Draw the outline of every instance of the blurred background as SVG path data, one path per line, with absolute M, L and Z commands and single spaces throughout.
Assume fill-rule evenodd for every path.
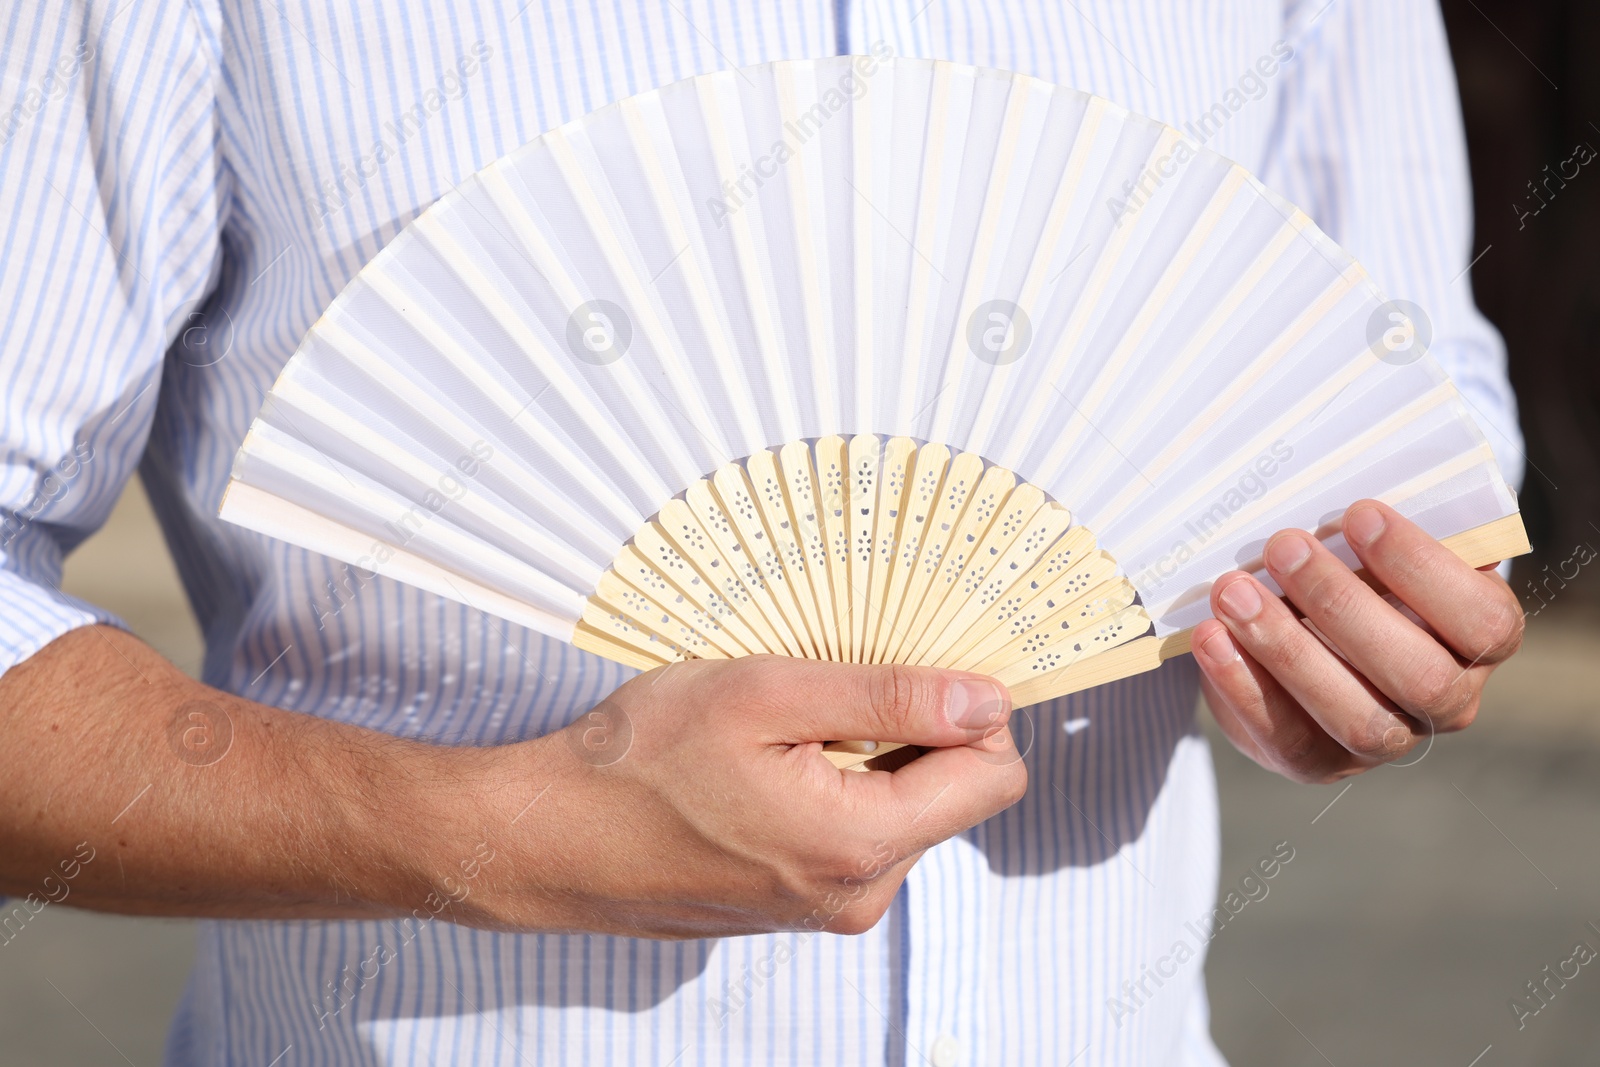
M 1494 675 L 1477 726 L 1395 766 L 1331 787 L 1298 787 L 1254 767 L 1208 726 L 1216 756 L 1224 830 L 1223 892 L 1282 841 L 1295 848 L 1295 860 L 1215 938 L 1207 971 L 1217 1040 L 1235 1066 L 1394 1063 L 1487 1067 L 1600 1063 L 1600 966 L 1588 966 L 1536 1002 L 1527 988 L 1571 958 L 1580 942 L 1600 951 L 1600 572 L 1577 563 L 1600 551 L 1600 138 L 1600 7 L 1591 0 L 1443 0 L 1463 97 L 1475 183 L 1478 259 L 1472 273 L 1479 304 L 1507 337 L 1530 463 L 1521 502 L 1536 552 L 1518 563 L 1512 580 L 1531 616 L 1524 651 Z M 194 942 L 189 923 L 119 919 L 48 907 L 0 957 L 0 1066 L 159 1064 L 165 1029 L 187 973 Z M 199 670 L 201 642 L 141 488 L 134 484 L 105 528 L 70 559 L 63 587 L 115 610 L 145 639 L 192 674 Z M 1519 997 L 1539 1013 L 1516 1015 L 1510 1000 Z

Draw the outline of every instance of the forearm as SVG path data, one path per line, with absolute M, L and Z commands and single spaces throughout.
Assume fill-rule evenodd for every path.
M 0 680 L 0 892 L 125 913 L 243 918 L 437 918 L 495 930 L 705 938 L 789 929 L 863 932 L 882 915 L 922 851 L 1019 800 L 1026 786 L 1026 769 L 1004 728 L 1010 705 L 990 679 L 921 667 L 830 664 L 770 656 L 682 664 L 633 679 L 608 696 L 601 724 L 586 716 L 557 734 L 492 748 L 455 748 L 417 743 L 250 702 L 190 681 L 137 639 L 108 628 L 82 628 L 62 637 Z M 934 750 L 891 773 L 841 774 L 819 753 L 824 739 L 865 736 Z M 225 749 L 213 734 L 225 715 L 231 734 Z
M 0 680 L 0 892 L 134 914 L 236 917 L 359 918 L 403 914 L 425 907 L 443 874 L 436 841 L 458 830 L 459 814 L 472 805 L 477 766 L 490 760 L 488 751 L 430 746 L 243 700 L 189 679 L 142 642 L 114 628 L 88 626 L 61 637 Z

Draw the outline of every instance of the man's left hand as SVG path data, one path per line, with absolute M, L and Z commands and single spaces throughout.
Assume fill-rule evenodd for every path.
M 1309 533 L 1283 530 L 1270 539 L 1264 553 L 1267 570 L 1283 589 L 1287 604 L 1246 572 L 1232 571 L 1216 579 L 1210 596 L 1213 613 L 1194 633 L 1194 654 L 1202 669 L 1202 687 L 1220 728 L 1240 750 L 1263 766 L 1300 782 L 1328 783 L 1400 758 L 1434 734 L 1459 730 L 1473 723 L 1488 674 L 1519 648 L 1525 621 L 1515 594 L 1489 567 L 1475 569 L 1387 505 L 1369 500 L 1355 503 L 1342 518 L 1345 537 L 1366 570 L 1426 625 L 1420 625 L 1377 593 Z

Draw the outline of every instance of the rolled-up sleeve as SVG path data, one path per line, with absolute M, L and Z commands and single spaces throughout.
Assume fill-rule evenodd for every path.
M 143 451 L 159 390 L 164 353 L 185 328 L 194 328 L 193 311 L 215 277 L 224 191 L 215 112 L 216 51 L 206 23 L 182 0 L 121 3 L 20 4 L 8 15 L 7 44 L 0 54 L 0 124 L 0 564 L 0 673 L 74 627 L 114 617 L 59 590 L 63 557 L 103 523 Z
M 1474 306 L 1468 267 L 1481 250 L 1472 248 L 1472 209 L 1460 102 L 1441 14 L 1432 0 L 1289 0 L 1286 12 L 1287 42 L 1295 51 L 1280 81 L 1280 110 L 1261 174 L 1264 182 L 1301 206 L 1326 232 L 1354 254 L 1390 298 L 1409 300 L 1426 311 L 1432 330 L 1431 351 L 1456 382 L 1511 484 L 1520 486 L 1525 460 L 1501 337 Z

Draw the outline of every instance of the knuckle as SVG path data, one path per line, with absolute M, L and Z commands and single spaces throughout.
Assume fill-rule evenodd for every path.
M 835 933 L 857 935 L 871 930 L 887 910 L 894 894 L 892 889 L 887 891 L 859 878 L 847 878 L 819 886 L 808 902 L 810 909 L 803 918 L 802 925 L 815 930 L 825 930 Z
M 1329 574 L 1316 582 L 1307 593 L 1308 607 L 1314 609 L 1322 621 L 1335 624 L 1351 618 L 1360 612 L 1366 587 L 1352 576 Z
M 891 898 L 880 894 L 868 896 L 837 914 L 828 928 L 834 932 L 847 935 L 856 936 L 867 933 L 877 926 L 886 912 Z
M 1478 715 L 1481 705 L 1478 694 L 1473 693 L 1459 710 L 1454 713 L 1448 722 L 1439 724 L 1436 728 L 1444 732 L 1454 732 L 1466 729 L 1473 725 Z
M 1406 710 L 1420 712 L 1435 721 L 1449 718 L 1461 702 L 1459 681 L 1462 673 L 1454 664 L 1434 663 L 1421 669 L 1405 691 Z
M 999 791 L 999 797 L 1003 808 L 1008 808 L 1023 800 L 1028 790 L 1029 778 L 1026 766 L 1020 759 L 1003 768 Z
M 1426 581 L 1437 568 L 1437 562 L 1434 551 L 1436 545 L 1431 541 L 1423 540 L 1409 543 L 1391 553 L 1384 561 L 1383 568 L 1387 576 L 1393 581 L 1412 583 Z
M 705 680 L 706 684 L 725 697 L 753 711 L 779 712 L 786 706 L 789 696 L 784 673 L 784 664 L 778 656 L 756 655 L 728 660 L 705 661 L 717 670 L 713 676 Z M 704 701 L 708 706 L 714 701 Z
M 1280 772 L 1299 781 L 1315 781 L 1325 764 L 1322 740 L 1314 731 L 1301 730 L 1293 734 L 1286 734 L 1280 737 L 1273 746 Z
M 1395 717 L 1386 711 L 1378 710 L 1351 731 L 1345 742 L 1346 747 L 1356 755 L 1375 760 L 1382 760 L 1395 757 L 1404 752 L 1411 743 L 1410 731 L 1397 724 Z
M 841 834 L 839 840 L 814 855 L 808 864 L 808 870 L 816 886 L 831 889 L 861 878 L 861 871 L 856 858 L 867 853 L 866 846 L 856 847 L 855 840 Z
M 1236 635 L 1239 644 L 1256 660 L 1274 674 L 1292 665 L 1298 657 L 1297 643 L 1310 636 L 1300 620 L 1289 617 L 1263 619 L 1252 629 Z M 1240 682 L 1245 685 L 1245 679 L 1241 674 Z
M 1521 645 L 1525 623 L 1525 617 L 1519 605 L 1509 598 L 1503 596 L 1497 598 L 1497 602 L 1486 610 L 1479 624 L 1475 647 L 1464 650 L 1475 662 L 1495 664 L 1503 661 L 1515 653 Z
M 858 910 L 843 913 L 837 917 L 832 926 L 833 931 L 839 934 L 854 936 L 858 936 L 871 930 L 877 923 L 877 918 Z
M 919 710 L 933 704 L 938 683 L 930 673 L 900 664 L 887 664 L 871 667 L 867 679 L 867 698 L 875 715 L 885 726 L 898 727 L 911 721 Z

